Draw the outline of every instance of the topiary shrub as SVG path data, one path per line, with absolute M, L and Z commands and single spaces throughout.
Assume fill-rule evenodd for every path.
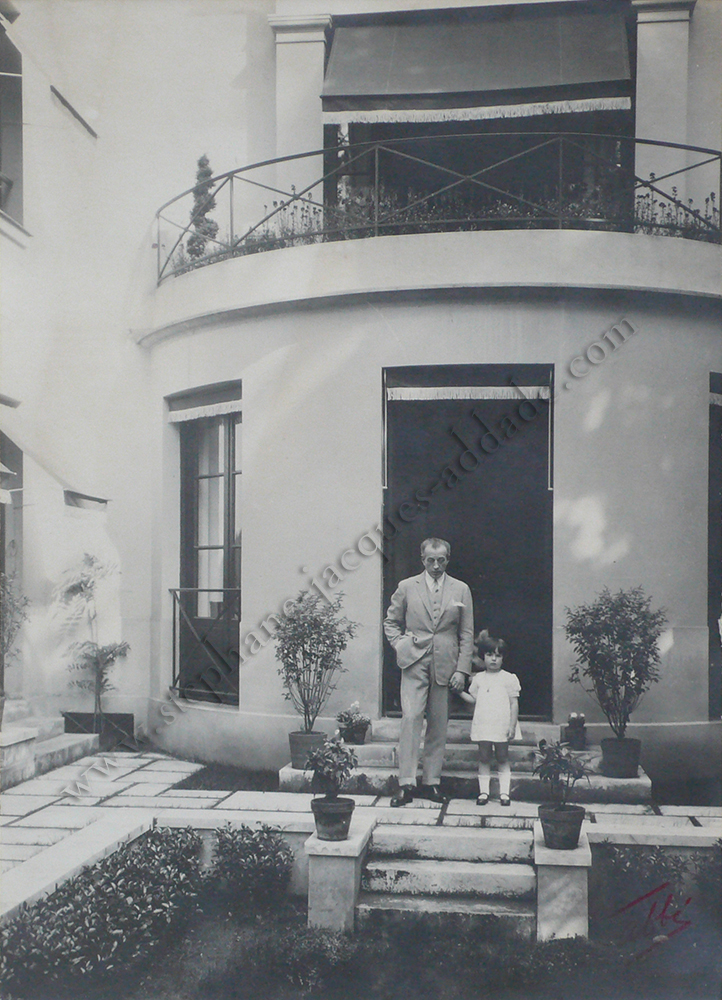
M 199 863 L 201 839 L 193 830 L 173 830 L 154 828 L 138 840 L 121 846 L 116 852 L 67 882 L 45 898 L 25 908 L 0 931 L 0 980 L 14 994 L 24 997 L 57 997 L 82 993 L 142 962 L 174 933 L 179 923 L 192 912 L 202 883 Z
M 279 831 L 266 825 L 253 829 L 245 825 L 233 827 L 229 824 L 218 830 L 216 851 L 212 877 L 214 885 L 229 904 L 236 908 L 266 908 L 279 902 L 285 895 L 290 881 L 293 865 L 293 852 Z

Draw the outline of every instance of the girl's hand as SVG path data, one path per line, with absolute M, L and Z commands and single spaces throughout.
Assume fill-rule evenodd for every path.
M 507 741 L 511 741 L 514 739 L 515 735 L 515 727 L 508 729 L 507 737 Z

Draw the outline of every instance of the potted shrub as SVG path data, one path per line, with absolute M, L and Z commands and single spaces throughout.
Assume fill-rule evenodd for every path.
M 335 738 L 330 738 L 308 755 L 307 769 L 313 772 L 311 789 L 315 793 L 321 793 L 323 797 L 312 799 L 311 805 L 315 820 L 317 836 L 322 840 L 342 840 L 347 838 L 355 802 L 350 798 L 340 797 L 339 793 L 358 762 L 356 753 L 350 746 Z
M 584 677 L 592 686 L 584 689 L 598 701 L 616 737 L 602 740 L 602 772 L 612 777 L 637 777 L 641 747 L 641 741 L 625 737 L 625 732 L 631 715 L 652 683 L 659 680 L 658 664 L 660 660 L 658 642 L 667 620 L 664 609 L 651 611 L 651 600 L 640 586 L 612 594 L 606 587 L 591 604 L 567 610 L 566 634 L 580 661 L 572 667 L 570 680 L 584 685 Z
M 289 734 L 292 767 L 304 770 L 309 752 L 324 742 L 326 734 L 313 731 L 313 726 L 335 685 L 339 673 L 343 671 L 341 655 L 354 635 L 358 626 L 341 615 L 342 594 L 338 594 L 332 603 L 318 595 L 303 590 L 293 602 L 287 602 L 275 633 L 276 657 L 280 662 L 278 671 L 284 685 L 284 697 L 292 702 L 303 721 L 303 729 Z
M 338 713 L 336 717 L 339 724 L 340 735 L 345 742 L 350 744 L 361 745 L 365 742 L 366 733 L 371 724 L 371 718 L 360 711 L 359 701 L 355 701 L 349 708 Z
M 63 712 L 66 732 L 99 734 L 100 750 L 106 750 L 133 738 L 134 718 L 131 713 L 106 713 L 103 706 L 103 695 L 116 688 L 109 677 L 117 660 L 126 657 L 130 647 L 126 641 L 99 644 L 98 617 L 96 591 L 100 580 L 116 571 L 113 566 L 105 565 L 96 556 L 86 553 L 79 565 L 67 571 L 55 592 L 53 611 L 59 631 L 71 639 L 67 649 L 69 660 L 68 669 L 81 675 L 71 682 L 70 686 L 93 693 L 93 712 Z M 78 634 L 90 637 L 85 639 L 75 638 Z
M 535 751 L 536 762 L 532 772 L 544 782 L 548 782 L 554 802 L 539 805 L 538 811 L 546 846 L 553 849 L 570 850 L 577 847 L 585 814 L 584 807 L 568 803 L 568 798 L 576 782 L 589 774 L 589 769 L 582 760 L 575 756 L 567 744 L 560 742 L 550 743 L 542 739 Z

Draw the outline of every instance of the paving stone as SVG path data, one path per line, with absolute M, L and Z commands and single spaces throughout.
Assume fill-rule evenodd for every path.
M 491 800 L 484 806 L 477 805 L 475 800 L 457 799 L 452 799 L 449 804 L 446 815 L 474 815 L 529 816 L 538 817 L 538 804 L 518 801 L 513 801 L 509 807 L 504 807 L 496 800 Z
M 672 827 L 683 827 L 693 825 L 687 816 L 670 816 L 640 815 L 631 817 L 624 814 L 615 814 L 611 813 L 599 814 L 596 806 L 592 806 L 588 811 L 595 815 L 596 825 L 606 825 L 621 826 L 630 825 L 636 828 L 665 829 Z
M 196 829 L 217 829 L 228 823 L 235 827 L 246 825 L 254 828 L 266 825 L 283 831 L 310 834 L 315 831 L 315 823 L 310 810 L 300 813 L 287 813 L 256 811 L 228 811 L 220 807 L 216 809 L 176 809 L 158 810 L 154 815 L 159 825 L 176 828 L 190 826 Z
M 72 799 L 81 799 L 88 795 L 103 797 L 119 792 L 133 784 L 132 779 L 125 778 L 114 781 L 99 778 L 95 778 L 91 775 L 86 780 L 68 782 L 66 796 Z
M 173 798 L 168 795 L 161 798 L 150 796 L 130 796 L 118 797 L 104 800 L 103 806 L 119 808 L 148 808 L 154 810 L 161 808 L 189 808 L 210 809 L 218 801 L 205 798 Z
M 626 814 L 632 816 L 649 815 L 654 816 L 656 814 L 652 806 L 645 804 L 630 804 L 598 803 L 584 803 L 585 807 L 596 813 L 603 813 Z
M 94 807 L 84 805 L 80 806 L 66 805 L 50 805 L 28 816 L 19 819 L 15 825 L 27 827 L 55 827 L 71 829 L 78 829 L 96 821 L 104 815 L 102 811 Z
M 27 796 L 52 796 L 56 797 L 62 795 L 70 783 L 68 780 L 60 780 L 48 777 L 40 777 L 31 780 L 3 791 L 3 798 L 13 799 L 20 798 Z
M 157 770 L 152 771 L 148 768 L 145 768 L 132 771 L 132 777 L 135 782 L 140 783 L 146 782 L 155 784 L 165 782 L 169 784 L 174 784 L 181 781 L 187 777 L 189 772 L 184 772 L 177 771 L 173 772 L 166 770 L 161 771 Z
M 41 851 L 45 849 L 45 845 L 18 845 L 0 844 L 0 860 L 5 861 L 16 861 L 23 862 Z
M 437 825 L 438 817 L 438 812 L 409 809 L 409 807 L 404 807 L 397 809 L 389 809 L 383 811 L 383 822 L 386 824 L 405 824 L 425 826 Z
M 172 788 L 172 783 L 132 782 L 123 787 L 119 793 L 119 797 L 134 796 L 141 796 L 145 797 L 158 795 Z M 198 792 L 198 797 L 205 797 L 205 796 Z M 221 793 L 209 793 L 213 796 Z M 188 794 L 194 795 L 192 791 Z M 180 792 L 175 793 L 180 795 Z
M 9 815 L 0 816 L 0 827 L 1 827 L 13 821 L 16 817 Z
M 720 837 L 722 837 L 722 820 L 720 817 L 702 816 L 697 815 L 697 818 L 702 827 L 706 828 L 710 828 L 718 831 Z
M 310 793 L 261 792 L 253 791 L 239 791 L 232 794 L 222 802 L 223 809 L 239 809 L 252 810 L 256 809 L 301 812 L 310 811 L 310 803 L 313 797 Z M 368 800 L 373 801 L 373 797 L 367 796 Z
M 45 795 L 9 796 L 7 792 L 3 792 L 0 806 L 4 815 L 8 817 L 14 817 L 23 816 L 33 811 L 47 806 L 59 800 L 60 796 L 56 795 Z
M 47 828 L 38 828 L 13 826 L 0 829 L 0 844 L 25 844 L 49 846 L 64 838 L 68 833 L 67 829 Z
M 717 817 L 722 819 L 722 807 L 718 806 L 698 806 L 676 805 L 664 805 L 659 808 L 663 815 L 684 815 L 688 816 L 692 815 L 699 818 L 704 817 Z
M 164 791 L 168 790 L 173 797 L 190 798 L 208 798 L 221 799 L 235 793 L 221 790 L 217 791 L 211 790 L 178 789 L 169 784 L 157 786 Z M 143 785 L 142 795 L 154 794 L 147 789 L 155 786 L 150 785 Z
M 150 771 L 175 771 L 187 774 L 194 773 L 206 766 L 200 763 L 188 762 L 169 758 L 153 760 L 145 770 Z

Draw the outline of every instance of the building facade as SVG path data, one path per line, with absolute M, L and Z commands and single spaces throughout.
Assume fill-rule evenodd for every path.
M 720 193 L 722 12 L 713 0 L 645 0 L 522 4 L 315 0 L 54 5 L 40 0 L 3 8 L 2 369 L 4 465 L 23 477 L 4 506 L 6 545 L 33 602 L 19 657 L 5 668 L 7 693 L 55 711 L 80 704 L 69 683 L 59 595 L 73 568 L 94 556 L 98 629 L 132 646 L 108 701 L 173 753 L 258 766 L 278 766 L 287 760 L 286 733 L 298 727 L 277 675 L 272 633 L 286 602 L 305 587 L 330 600 L 343 590 L 345 614 L 360 625 L 321 726 L 331 730 L 335 712 L 356 700 L 374 719 L 398 714 L 398 675 L 382 636 L 383 610 L 398 579 L 418 571 L 418 542 L 435 534 L 452 542 L 451 570 L 473 588 L 476 624 L 503 633 L 522 684 L 521 718 L 563 723 L 570 711 L 585 711 L 594 737 L 608 735 L 603 718 L 568 676 L 574 656 L 564 637 L 565 610 L 602 590 L 640 585 L 668 613 L 660 677 L 632 718 L 652 778 L 719 779 L 722 412 Z M 193 186 L 201 156 L 211 165 Z

